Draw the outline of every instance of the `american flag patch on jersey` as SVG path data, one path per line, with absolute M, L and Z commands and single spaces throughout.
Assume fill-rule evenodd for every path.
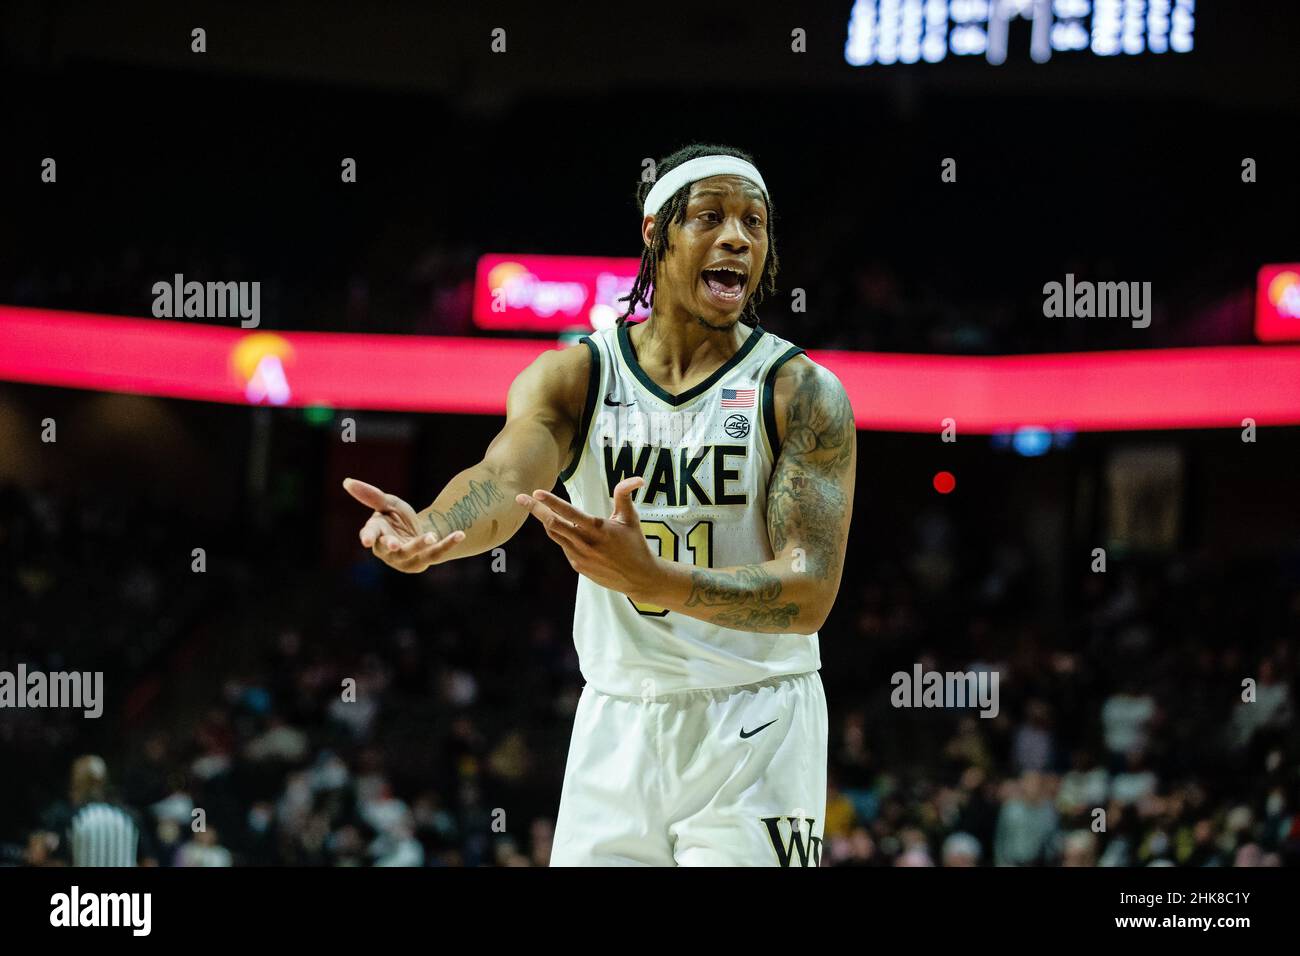
M 756 389 L 732 389 L 724 388 L 721 392 L 721 408 L 741 408 L 754 406 Z

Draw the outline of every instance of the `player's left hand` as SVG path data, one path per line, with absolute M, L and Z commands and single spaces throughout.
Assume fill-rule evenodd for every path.
M 637 511 L 631 499 L 632 493 L 646 483 L 644 478 L 635 476 L 621 481 L 614 488 L 612 514 L 607 518 L 589 515 L 563 499 L 540 488 L 531 495 L 519 494 L 515 500 L 541 522 L 549 537 L 561 546 L 574 570 L 605 587 L 638 599 L 645 595 L 652 585 L 659 560 L 652 552 L 642 531 Z

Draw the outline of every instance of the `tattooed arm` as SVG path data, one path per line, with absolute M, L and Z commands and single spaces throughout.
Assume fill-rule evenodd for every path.
M 418 514 L 403 500 L 364 483 L 348 478 L 344 488 L 375 512 L 360 532 L 361 543 L 387 564 L 407 573 L 416 573 L 441 562 L 482 553 L 508 541 L 529 516 L 514 500 L 517 494 L 540 487 L 551 488 L 573 453 L 588 384 L 590 352 L 584 344 L 564 350 L 544 353 L 517 377 L 508 392 L 506 422 L 478 463 L 454 476 L 430 505 Z
M 782 366 L 775 384 L 774 408 L 781 447 L 768 487 L 767 522 L 774 560 L 727 568 L 699 569 L 673 562 L 656 561 L 654 580 L 634 600 L 644 600 L 702 620 L 737 629 L 767 632 L 812 634 L 822 626 L 835 600 L 841 577 L 852 507 L 856 461 L 856 428 L 845 389 L 833 374 L 801 355 Z

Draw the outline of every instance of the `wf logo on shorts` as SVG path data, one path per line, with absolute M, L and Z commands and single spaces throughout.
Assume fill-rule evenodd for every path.
M 893 674 L 890 681 L 894 688 L 891 694 L 891 705 L 897 708 L 960 708 L 979 707 L 981 718 L 994 718 L 999 714 L 998 671 L 946 672 L 924 671 L 921 664 L 916 663 L 911 673 L 899 671 Z
M 815 819 L 791 816 L 761 818 L 780 866 L 787 867 L 794 865 L 805 867 L 820 867 L 822 838 L 812 835 Z

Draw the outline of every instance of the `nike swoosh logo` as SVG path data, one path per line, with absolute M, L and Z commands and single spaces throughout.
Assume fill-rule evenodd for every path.
M 755 735 L 775 723 L 780 718 L 777 718 L 751 731 L 747 732 L 742 728 L 740 731 L 740 739 L 747 739 Z
M 604 399 L 604 404 L 608 406 L 627 407 L 634 406 L 636 402 L 623 403 L 621 402 L 611 401 L 608 395 Z

